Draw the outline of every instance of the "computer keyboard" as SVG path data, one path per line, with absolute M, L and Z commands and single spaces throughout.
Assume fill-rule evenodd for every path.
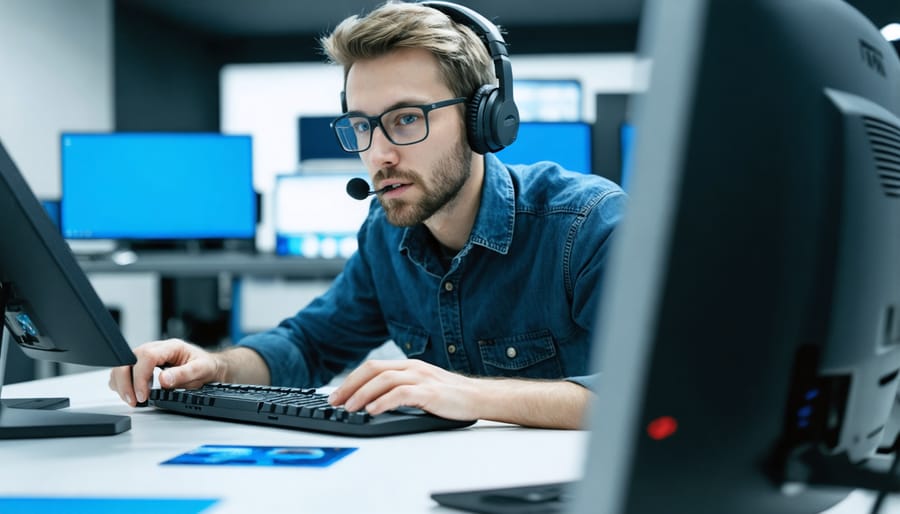
M 402 408 L 373 416 L 364 411 L 350 412 L 340 407 L 333 407 L 327 401 L 327 395 L 318 393 L 313 389 L 219 383 L 209 383 L 198 389 L 151 389 L 148 403 L 155 407 L 182 414 L 233 421 L 272 425 L 281 427 L 360 437 L 381 436 L 460 428 L 471 425 L 475 421 L 461 421 L 442 418 L 417 409 Z

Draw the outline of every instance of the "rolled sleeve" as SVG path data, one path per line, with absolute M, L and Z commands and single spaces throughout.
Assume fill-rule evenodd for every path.
M 567 377 L 565 380 L 579 385 L 586 388 L 595 393 L 597 392 L 596 388 L 599 382 L 599 373 L 594 373 L 596 374 L 581 376 L 571 377 Z

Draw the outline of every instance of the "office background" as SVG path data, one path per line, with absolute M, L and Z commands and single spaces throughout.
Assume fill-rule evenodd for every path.
M 262 74 L 284 72 L 298 78 L 306 69 L 316 77 L 298 96 L 308 95 L 308 102 L 337 109 L 337 87 L 319 87 L 329 79 L 315 40 L 348 15 L 361 12 L 380 2 L 368 1 L 300 2 L 293 0 L 4 0 L 0 10 L 0 137 L 39 198 L 60 198 L 60 132 L 155 131 L 215 132 L 244 129 L 239 122 L 230 128 L 227 105 L 243 100 L 226 96 L 241 93 L 241 83 L 253 69 Z M 637 0 L 563 0 L 523 6 L 515 0 L 461 1 L 506 28 L 515 78 L 579 78 L 585 87 L 585 119 L 605 111 L 618 118 L 625 116 L 623 99 L 641 87 L 641 63 L 635 58 L 641 2 Z M 218 278 L 170 280 L 151 272 L 130 274 L 91 273 L 90 278 L 103 299 L 119 316 L 127 339 L 133 344 L 162 335 L 192 335 L 165 324 L 166 317 L 177 321 L 187 308 L 193 319 L 208 322 L 211 340 L 221 334 L 224 324 L 234 333 L 233 319 L 224 319 L 237 295 Z M 239 291 L 254 298 L 240 316 L 273 311 L 261 299 L 292 306 L 287 315 L 327 284 L 327 280 L 306 280 L 299 284 L 269 278 L 245 281 Z M 880 26 L 900 20 L 900 3 L 881 0 L 852 0 L 853 4 Z M 264 190 L 273 174 L 290 171 L 288 161 L 265 163 L 267 153 L 255 150 L 254 174 Z M 594 169 L 605 169 L 603 146 L 613 139 L 594 126 Z M 264 328 L 271 318 L 239 319 L 238 328 Z M 283 146 L 274 151 L 293 158 L 297 147 Z M 28 370 L 10 374 L 8 381 L 31 378 Z M 258 244 L 264 250 L 275 244 L 264 237 Z M 38 369 L 38 376 L 56 371 Z

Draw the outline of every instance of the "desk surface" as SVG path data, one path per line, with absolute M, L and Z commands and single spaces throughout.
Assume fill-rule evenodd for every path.
M 70 396 L 72 409 L 132 416 L 132 429 L 116 436 L 55 439 L 0 440 L 0 496 L 214 498 L 220 501 L 205 514 L 263 512 L 432 514 L 458 512 L 438 507 L 428 495 L 433 492 L 574 480 L 580 478 L 588 432 L 530 429 L 482 421 L 466 429 L 371 439 L 350 438 L 186 417 L 149 408 L 131 409 L 106 387 L 108 370 L 97 371 L 5 386 L 2 397 L 37 396 Z M 327 468 L 195 466 L 160 466 L 161 462 L 205 444 L 284 446 L 357 446 L 358 450 Z M 856 492 L 826 514 L 856 514 L 870 511 L 872 495 Z M 881 513 L 900 513 L 900 499 L 890 498 Z
M 465 429 L 372 439 L 352 438 L 192 418 L 148 408 L 131 409 L 107 388 L 108 371 L 97 371 L 5 386 L 2 397 L 41 396 L 70 396 L 72 409 L 132 416 L 132 430 L 115 436 L 56 439 L 0 440 L 0 496 L 38 496 L 219 498 L 219 503 L 209 510 L 209 514 L 262 512 L 269 513 L 420 513 L 457 512 L 441 508 L 429 497 L 430 492 L 578 479 L 581 467 L 581 450 L 586 441 L 586 432 L 528 429 L 484 421 Z M 359 449 L 326 468 L 195 466 L 160 466 L 161 462 L 205 444 L 284 446 L 347 446 Z

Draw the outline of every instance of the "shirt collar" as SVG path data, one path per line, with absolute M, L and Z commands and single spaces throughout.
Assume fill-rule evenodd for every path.
M 479 211 L 469 238 L 470 244 L 476 244 L 505 255 L 511 246 L 515 220 L 515 191 L 510 174 L 502 163 L 495 155 L 489 153 L 484 156 L 485 162 L 485 176 Z
M 511 246 L 515 220 L 515 191 L 511 176 L 503 164 L 495 155 L 489 153 L 484 156 L 485 164 L 485 177 L 482 189 L 480 206 L 467 245 L 478 245 L 505 255 Z M 412 239 L 424 236 L 420 232 L 427 229 L 421 224 L 405 228 L 398 249 L 402 251 L 409 248 Z

